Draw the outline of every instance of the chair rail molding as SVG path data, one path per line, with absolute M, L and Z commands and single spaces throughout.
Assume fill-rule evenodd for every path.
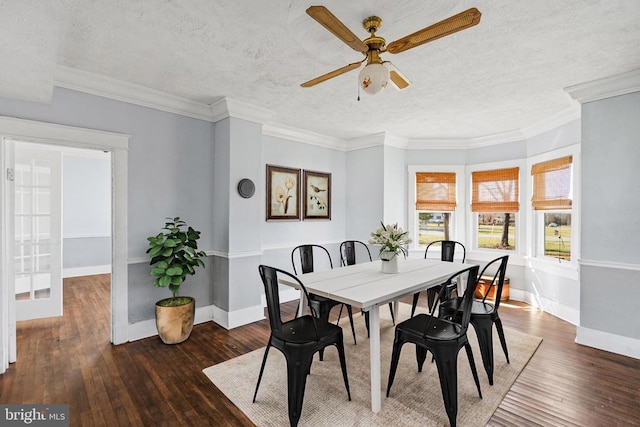
M 628 270 L 635 271 L 640 271 L 640 264 L 634 264 L 614 262 L 608 261 L 594 260 L 590 260 L 580 259 L 579 262 L 580 266 L 585 266 L 601 268 L 614 269 Z

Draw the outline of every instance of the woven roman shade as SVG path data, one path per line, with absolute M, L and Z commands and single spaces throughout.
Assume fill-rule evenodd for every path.
M 423 210 L 439 212 L 453 212 L 456 208 L 456 173 L 442 172 L 420 172 L 416 174 L 416 210 Z
M 519 211 L 519 167 L 513 168 L 472 172 L 472 196 L 471 207 L 473 212 L 494 213 L 514 213 Z
M 533 186 L 532 205 L 535 210 L 563 210 L 572 208 L 572 187 L 571 183 L 572 167 L 572 156 L 564 157 L 540 163 L 534 164 L 531 170 L 531 174 L 533 178 Z

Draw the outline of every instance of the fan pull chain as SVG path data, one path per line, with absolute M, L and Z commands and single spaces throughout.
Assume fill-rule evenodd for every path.
M 357 89 L 358 87 L 357 92 L 358 92 L 357 101 L 360 101 L 360 85 L 358 80 L 357 83 Z

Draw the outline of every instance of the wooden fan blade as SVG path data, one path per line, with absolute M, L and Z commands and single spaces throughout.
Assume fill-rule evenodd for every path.
M 360 66 L 364 60 L 359 62 L 353 63 L 330 72 L 323 75 L 301 84 L 300 87 L 310 87 L 347 72 L 360 67 Z
M 387 45 L 386 51 L 394 54 L 399 53 L 437 39 L 471 27 L 476 25 L 480 22 L 481 12 L 476 8 L 472 8 L 441 21 L 395 41 Z
M 409 80 L 390 62 L 386 61 L 382 63 L 389 69 L 390 73 L 390 80 L 396 89 L 400 90 L 404 89 L 410 85 Z
M 363 42 L 324 6 L 310 6 L 306 11 L 307 14 L 345 43 L 353 49 L 362 53 L 366 53 L 368 49 L 367 45 Z

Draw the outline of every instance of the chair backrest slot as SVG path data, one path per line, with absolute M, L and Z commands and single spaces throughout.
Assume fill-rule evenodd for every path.
M 440 249 L 441 261 L 454 262 L 455 257 L 456 249 L 459 249 L 462 253 L 462 257 L 461 262 L 464 263 L 466 258 L 466 250 L 465 246 L 461 243 L 457 241 L 447 240 L 437 240 L 428 244 L 425 250 L 424 256 L 425 260 L 428 256 L 429 251 L 432 246 L 434 251 L 438 246 L 442 247 Z
M 352 265 L 356 264 L 356 246 L 365 248 L 370 262 L 372 260 L 371 254 L 368 246 L 364 242 L 356 240 L 348 240 L 342 242 L 340 246 L 341 265 L 343 266 Z M 361 253 L 365 253 L 362 250 Z
M 326 254 L 331 270 L 333 267 L 331 256 L 326 248 L 320 245 L 314 244 L 303 244 L 305 245 L 300 245 L 294 248 L 291 253 L 291 260 L 295 275 L 298 274 L 296 266 L 295 257 L 296 252 L 299 252 L 300 265 L 302 274 L 309 273 L 314 271 L 314 248 L 325 253 Z

